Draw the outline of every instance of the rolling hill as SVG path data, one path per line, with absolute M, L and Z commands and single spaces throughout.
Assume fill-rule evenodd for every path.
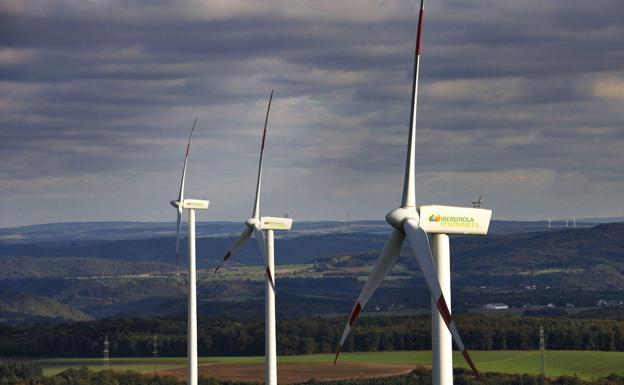
M 523 232 L 509 231 L 542 226 L 529 223 L 507 224 L 505 230 L 483 237 L 452 236 L 453 301 L 456 309 L 479 307 L 482 303 L 504 301 L 514 306 L 574 303 L 578 306 L 595 306 L 597 299 L 624 300 L 624 223 L 600 224 L 592 227 Z M 170 236 L 123 239 L 90 239 L 84 234 L 75 239 L 66 238 L 67 231 L 77 229 L 71 224 L 61 232 L 58 225 L 43 225 L 44 241 L 32 241 L 39 236 L 25 237 L 18 241 L 7 241 L 7 230 L 0 245 L 0 260 L 4 268 L 0 273 L 0 288 L 44 297 L 79 309 L 90 316 L 97 317 L 183 313 L 184 303 L 175 278 L 174 239 Z M 279 312 L 296 317 L 310 312 L 320 314 L 348 311 L 386 238 L 387 228 L 376 222 L 330 224 L 309 224 L 276 242 L 277 263 L 282 271 L 277 278 L 281 287 Z M 198 241 L 200 276 L 199 288 L 200 308 L 208 314 L 240 314 L 243 307 L 247 316 L 256 317 L 262 312 L 262 273 L 236 266 L 258 264 L 260 260 L 250 243 L 240 250 L 225 271 L 215 277 L 211 271 L 235 237 L 229 233 L 230 223 L 213 225 L 227 233 L 216 236 L 203 235 Z M 372 306 L 383 308 L 396 305 L 411 308 L 427 308 L 429 299 L 414 260 L 406 249 L 389 279 L 371 301 Z M 111 224 L 86 226 L 85 234 L 112 236 Z M 59 241 L 50 241 L 53 231 L 61 233 Z M 155 224 L 154 230 L 142 233 L 152 235 L 163 224 Z M 142 228 L 131 222 L 130 229 Z
M 45 297 L 13 291 L 5 290 L 0 290 L 0 319 L 5 319 L 13 322 L 26 321 L 55 321 L 62 320 L 81 321 L 92 320 L 92 317 L 73 307 Z

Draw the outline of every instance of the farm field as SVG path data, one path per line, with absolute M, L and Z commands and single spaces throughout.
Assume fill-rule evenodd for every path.
M 300 382 L 308 380 L 311 373 L 301 370 L 303 363 L 307 366 L 311 364 L 329 379 L 360 377 L 365 378 L 405 373 L 418 366 L 429 366 L 431 361 L 431 353 L 427 351 L 403 351 L 399 352 L 380 352 L 342 353 L 335 369 L 332 365 L 334 354 L 322 354 L 278 357 L 278 376 L 283 372 L 284 382 Z M 624 375 L 624 352 L 562 351 L 546 351 L 546 374 L 550 377 L 565 375 L 577 375 L 582 378 L 593 379 L 613 373 Z M 539 374 L 539 351 L 472 351 L 471 355 L 480 371 L 487 372 L 522 373 Z M 199 357 L 200 371 L 205 377 L 213 377 L 221 379 L 257 381 L 262 372 L 263 357 Z M 109 368 L 119 371 L 131 370 L 146 373 L 158 373 L 164 375 L 174 375 L 181 378 L 185 375 L 185 357 L 167 358 L 111 358 Z M 43 365 L 45 375 L 54 375 L 66 369 L 86 366 L 93 370 L 105 369 L 101 358 L 79 359 L 47 359 L 38 361 Z M 454 351 L 454 362 L 457 367 L 468 367 L 459 353 Z M 298 377 L 291 374 L 296 372 L 301 373 Z M 321 380 L 317 374 L 316 379 Z

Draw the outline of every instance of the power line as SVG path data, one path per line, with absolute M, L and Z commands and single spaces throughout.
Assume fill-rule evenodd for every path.
M 154 334 L 153 339 L 152 348 L 153 346 L 152 353 L 154 358 L 157 358 L 158 356 L 159 351 L 158 350 L 158 339 L 157 335 L 155 335 Z
M 106 368 L 109 368 L 109 341 L 107 336 L 106 335 L 104 342 L 104 347 L 103 354 L 104 364 Z

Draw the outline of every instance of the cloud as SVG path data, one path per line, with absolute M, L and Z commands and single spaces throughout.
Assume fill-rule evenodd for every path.
M 80 219 L 125 219 L 170 220 L 168 201 L 176 192 L 186 135 L 195 116 L 200 116 L 189 169 L 189 191 L 212 200 L 209 219 L 239 219 L 248 215 L 263 120 L 269 91 L 277 90 L 270 119 L 263 193 L 267 210 L 279 214 L 286 210 L 299 219 L 380 218 L 400 200 L 406 143 L 417 7 L 415 1 L 209 1 L 57 1 L 12 0 L 0 2 L 0 176 L 2 187 L 0 225 Z M 622 215 L 623 199 L 612 193 L 624 176 L 622 97 L 624 15 L 618 0 L 601 0 L 599 5 L 576 0 L 566 2 L 446 0 L 428 3 L 425 15 L 418 115 L 417 169 L 421 177 L 419 199 L 440 203 L 469 202 L 474 194 L 483 194 L 499 218 L 533 218 L 544 214 L 566 216 L 571 207 L 581 207 L 577 216 Z M 17 210 L 25 196 L 38 205 Z M 583 203 L 598 194 L 605 197 L 591 207 Z M 558 197 L 574 190 L 564 206 Z
M 612 101 L 620 102 L 624 101 L 624 78 L 612 77 L 601 79 L 596 81 L 593 88 L 593 92 L 595 96 L 601 98 Z

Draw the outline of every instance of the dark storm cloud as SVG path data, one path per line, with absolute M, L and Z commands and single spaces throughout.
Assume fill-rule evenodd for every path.
M 268 89 L 277 89 L 271 120 L 266 194 L 269 207 L 281 210 L 284 205 L 301 218 L 341 218 L 347 211 L 355 218 L 377 217 L 393 206 L 400 190 L 405 149 L 417 4 L 412 1 L 255 2 L 251 1 L 169 3 L 149 1 L 8 1 L 0 5 L 0 163 L 4 225 L 71 219 L 164 219 L 168 213 L 161 205 L 175 189 L 184 138 L 195 114 L 200 115 L 200 128 L 193 151 L 191 187 L 210 195 L 215 204 L 212 218 L 235 219 L 245 211 Z M 574 216 L 600 216 L 624 202 L 614 191 L 624 188 L 622 167 L 624 81 L 622 45 L 624 10 L 620 0 L 530 2 L 453 0 L 427 2 L 419 103 L 417 167 L 423 182 L 419 186 L 419 197 L 456 203 L 470 200 L 471 193 L 485 193 L 500 217 L 566 216 L 574 203 L 580 204 L 594 194 L 606 196 L 601 205 Z M 42 201 L 25 214 L 14 209 L 23 197 Z M 556 199 L 562 191 L 576 191 L 575 199 L 561 205 Z M 69 202 L 77 208 L 71 215 L 61 210 L 59 202 Z M 93 200 L 113 202 L 100 208 L 91 206 Z M 514 199 L 516 207 L 500 203 Z

